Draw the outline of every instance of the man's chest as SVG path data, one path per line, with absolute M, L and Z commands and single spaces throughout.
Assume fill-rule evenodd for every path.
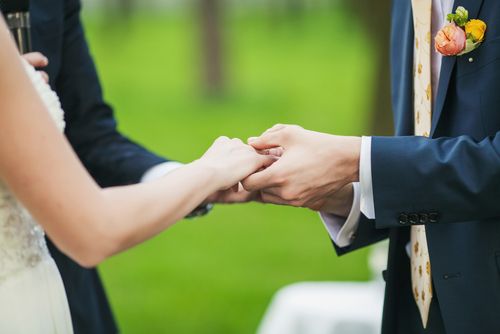
M 485 40 L 479 48 L 463 56 L 443 57 L 441 70 L 439 74 L 439 89 L 435 95 L 434 113 L 440 117 L 433 117 L 433 124 L 436 128 L 435 136 L 450 136 L 469 135 L 478 140 L 500 131 L 500 95 L 496 92 L 500 84 L 500 0 L 456 0 L 452 8 L 461 5 L 472 12 L 470 19 L 479 18 L 487 24 L 487 30 Z M 411 0 L 394 0 L 392 52 L 393 90 L 393 101 L 396 118 L 403 119 L 411 119 L 408 111 L 412 110 L 413 69 L 413 41 L 414 37 L 411 10 Z M 402 132 L 410 135 L 411 127 L 407 126 Z
M 62 54 L 62 50 L 64 30 L 64 0 L 31 0 L 30 5 L 30 9 L 32 29 L 31 28 L 33 49 L 42 53 L 49 58 L 49 66 L 45 69 L 51 78 L 51 84 L 57 76 L 60 66 Z

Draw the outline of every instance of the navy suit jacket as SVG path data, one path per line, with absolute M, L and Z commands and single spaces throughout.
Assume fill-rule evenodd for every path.
M 411 293 L 409 260 L 404 249 L 409 239 L 409 225 L 425 223 L 432 269 L 433 285 L 447 333 L 500 333 L 500 0 L 456 0 L 454 8 L 461 5 L 468 9 L 470 18 L 481 18 L 488 26 L 485 41 L 477 50 L 460 57 L 443 57 L 437 96 L 434 102 L 431 138 L 413 137 L 413 43 L 414 39 L 411 0 L 393 0 L 391 56 L 393 110 L 396 130 L 396 137 L 373 137 L 372 142 L 372 176 L 376 221 L 371 221 L 362 216 L 358 236 L 351 246 L 337 250 L 340 255 L 385 238 L 390 237 L 389 257 L 386 278 L 386 297 L 384 310 L 383 333 L 409 333 L 404 308 L 415 307 Z
M 73 147 L 88 170 L 102 187 L 138 183 L 143 175 L 150 167 L 165 161 L 124 137 L 117 130 L 112 108 L 104 102 L 98 76 L 86 42 L 80 19 L 80 0 L 31 0 L 32 31 L 33 49 L 41 52 L 49 58 L 49 65 L 46 70 L 50 77 L 50 83 L 60 97 L 67 122 L 66 134 Z M 49 242 L 49 247 L 62 275 L 70 305 L 75 334 L 88 333 L 117 333 L 117 329 L 100 280 L 96 270 L 82 268 L 61 252 Z

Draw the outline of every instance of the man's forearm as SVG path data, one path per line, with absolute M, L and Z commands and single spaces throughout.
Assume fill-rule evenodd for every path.
M 478 142 L 467 136 L 452 138 L 430 139 L 422 137 L 372 137 L 372 165 L 374 200 L 377 217 L 376 224 L 377 228 L 398 227 L 419 224 L 450 223 L 489 219 L 499 216 L 498 199 L 500 195 L 500 133 Z

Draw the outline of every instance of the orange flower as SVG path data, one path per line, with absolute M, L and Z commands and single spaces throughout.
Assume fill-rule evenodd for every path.
M 465 31 L 452 22 L 443 27 L 437 34 L 435 38 L 435 50 L 446 56 L 454 56 L 459 54 L 465 49 L 466 43 L 466 35 Z

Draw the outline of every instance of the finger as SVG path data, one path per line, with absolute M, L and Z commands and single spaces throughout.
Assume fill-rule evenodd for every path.
M 41 75 L 43 79 L 46 83 L 49 83 L 49 77 L 47 73 L 43 71 L 38 71 Z
M 262 194 L 265 194 L 281 198 L 283 199 L 282 195 L 283 189 L 282 187 L 276 186 L 272 186 L 274 187 L 269 187 L 261 190 Z
M 265 133 L 269 133 L 281 130 L 285 128 L 287 126 L 283 124 L 277 124 L 275 125 L 264 132 Z
M 253 174 L 249 176 L 241 182 L 245 190 L 250 191 L 255 191 L 271 187 L 277 185 L 275 181 L 275 168 L 271 167 L 265 169 L 259 172 Z
M 45 67 L 49 64 L 48 58 L 39 52 L 32 52 L 30 53 L 24 54 L 23 57 L 28 63 L 34 67 Z
M 281 124 L 277 124 L 263 132 L 261 136 L 265 134 L 267 134 L 280 130 L 284 129 L 287 126 L 285 125 Z M 248 142 L 254 141 L 255 140 L 259 138 L 260 137 L 249 137 L 248 140 Z
M 264 203 L 279 205 L 290 205 L 290 203 L 278 196 L 262 191 L 261 192 L 261 201 Z
M 259 163 L 256 167 L 254 172 L 258 172 L 262 171 L 271 166 L 277 161 L 279 160 L 279 157 L 277 157 L 273 155 L 263 155 L 259 154 L 258 157 L 258 163 Z
M 241 188 L 241 190 L 237 192 L 234 192 L 230 190 L 221 191 L 211 197 L 212 203 L 223 203 L 227 204 L 236 203 L 242 203 L 252 201 L 260 201 L 260 192 L 248 192 Z
M 232 141 L 239 144 L 244 144 L 242 140 L 238 138 L 233 138 Z
M 268 150 L 268 154 L 277 157 L 281 157 L 283 155 L 284 151 L 285 150 L 281 147 L 275 147 L 277 148 L 272 148 Z
M 265 133 L 259 137 L 253 137 L 248 139 L 248 144 L 258 150 L 262 150 L 280 147 L 286 148 L 287 144 L 287 134 L 286 128 L 282 128 L 284 129 L 273 131 L 274 132 Z
M 266 155 L 271 155 L 279 158 L 280 157 L 283 155 L 284 151 L 285 150 L 281 147 L 277 147 L 275 148 L 260 150 L 256 150 L 259 154 Z

